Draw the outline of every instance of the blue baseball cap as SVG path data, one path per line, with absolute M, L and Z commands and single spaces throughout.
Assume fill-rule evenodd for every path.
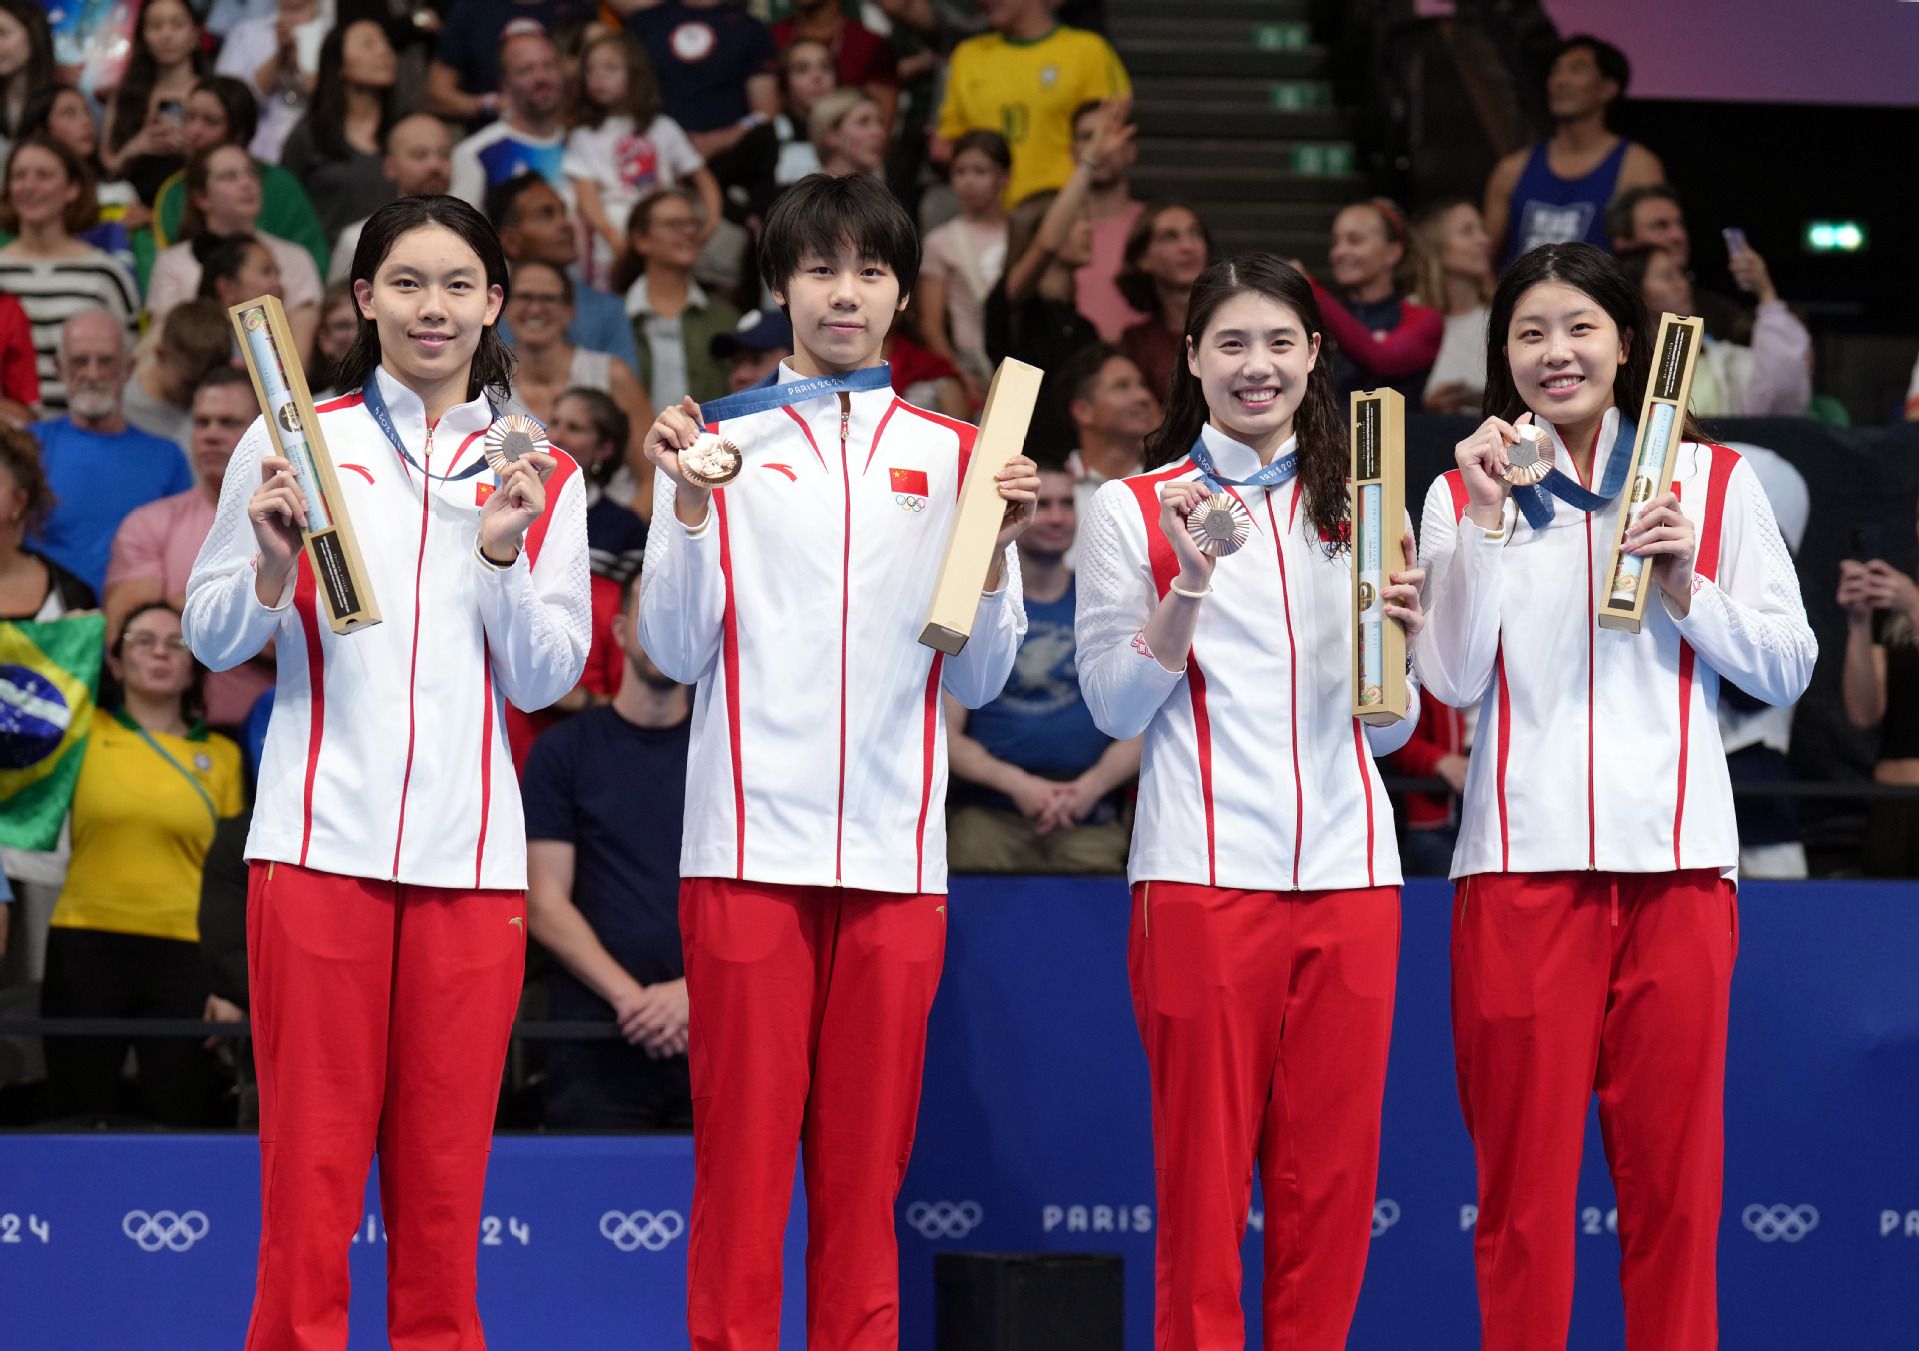
M 729 359 L 743 349 L 762 351 L 793 348 L 793 337 L 788 320 L 776 309 L 750 311 L 741 318 L 733 332 L 714 334 L 709 343 L 710 353 L 717 359 Z

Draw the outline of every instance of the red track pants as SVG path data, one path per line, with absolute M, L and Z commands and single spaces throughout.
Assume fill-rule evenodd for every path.
M 1361 1286 L 1374 1210 L 1382 1099 L 1390 1039 L 1400 927 L 1397 887 L 1293 893 L 1239 891 L 1161 881 L 1136 884 L 1128 966 L 1136 1014 L 1150 1070 L 1158 1193 L 1156 1344 L 1158 1351 L 1237 1351 L 1244 1346 L 1240 1257 L 1256 1159 L 1264 1201 L 1263 1346 L 1291 1351 L 1338 1351 L 1343 1348 Z
M 1717 1347 L 1716 1248 L 1723 1172 L 1723 1094 L 1729 989 L 1738 939 L 1734 888 L 1713 869 L 1660 874 L 1560 873 L 1474 875 L 1456 887 L 1452 948 L 1454 1029 L 1460 1098 L 1477 1160 L 1480 1204 L 1475 1252 L 1485 1351 L 1564 1351 L 1572 1308 L 1577 1187 L 1589 1096 L 1597 1090 L 1605 1148 L 1616 1187 L 1627 1344 L 1631 1351 L 1710 1351 Z
M 525 965 L 523 892 L 434 889 L 312 871 L 282 863 L 252 865 L 247 914 L 253 1033 L 261 1097 L 262 1237 L 247 1351 L 343 1351 L 348 1338 L 349 1246 L 362 1215 L 367 1168 L 377 1146 L 387 1250 L 389 1340 L 395 1351 L 479 1351 L 484 1345 L 476 1303 L 476 1265 L 484 1178 L 501 1075 Z
M 898 1262 L 894 1209 L 915 1133 L 927 1023 L 944 958 L 946 896 L 914 895 L 692 878 L 682 881 L 680 915 L 691 1013 L 690 1044 L 696 1170 L 689 1243 L 688 1318 L 693 1351 L 777 1351 L 784 1242 L 797 1150 L 802 1150 L 808 1209 L 807 1342 L 810 1351 L 892 1351 L 898 1345 Z

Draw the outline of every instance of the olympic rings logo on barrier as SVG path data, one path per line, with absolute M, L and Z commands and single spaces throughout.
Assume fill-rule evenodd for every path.
M 1789 1243 L 1798 1243 L 1817 1226 L 1820 1218 L 1817 1209 L 1809 1204 L 1796 1206 L 1751 1204 L 1742 1213 L 1742 1224 L 1761 1241 L 1769 1243 L 1782 1240 Z
M 964 1237 L 983 1221 L 983 1209 L 976 1201 L 927 1203 L 922 1201 L 913 1203 L 905 1213 L 906 1222 L 928 1240 L 943 1238 L 956 1239 Z
M 1372 1236 L 1376 1238 L 1381 1236 L 1401 1219 L 1401 1210 L 1397 1202 L 1389 1198 L 1382 1198 L 1376 1202 L 1373 1212 L 1372 1225 Z
M 187 1251 L 210 1231 L 209 1217 L 197 1209 L 180 1213 L 164 1210 L 151 1214 L 137 1209 L 127 1213 L 122 1222 L 122 1232 L 145 1252 L 157 1252 L 165 1249 L 177 1252 Z
M 626 1213 L 610 1209 L 599 1220 L 599 1232 L 622 1252 L 631 1252 L 641 1248 L 651 1252 L 662 1251 L 685 1231 L 684 1218 L 676 1211 L 668 1209 L 656 1213 L 642 1209 Z

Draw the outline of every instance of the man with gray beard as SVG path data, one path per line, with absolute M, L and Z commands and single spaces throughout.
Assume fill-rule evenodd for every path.
M 122 392 L 130 367 L 123 324 L 104 311 L 94 310 L 71 316 L 62 327 L 58 361 L 68 392 L 67 415 L 33 424 L 30 429 L 40 443 L 44 472 L 58 502 L 31 543 L 102 594 L 112 540 L 123 518 L 140 505 L 193 488 L 195 474 L 178 444 L 129 426 L 122 409 Z

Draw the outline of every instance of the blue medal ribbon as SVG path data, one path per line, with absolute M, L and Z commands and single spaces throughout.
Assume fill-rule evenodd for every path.
M 890 367 L 884 363 L 875 367 L 864 368 L 842 375 L 827 375 L 780 383 L 777 371 L 750 388 L 701 404 L 700 415 L 703 426 L 746 416 L 839 392 L 854 393 L 890 387 Z
M 466 469 L 454 475 L 435 475 L 430 473 L 412 456 L 398 433 L 385 400 L 379 390 L 377 371 L 368 377 L 363 386 L 362 393 L 365 406 L 404 461 L 428 480 L 444 482 L 457 482 L 474 477 L 489 468 L 483 455 Z M 496 420 L 499 415 L 489 399 L 488 406 L 491 417 Z
M 1605 473 L 1596 493 L 1587 489 L 1555 467 L 1537 484 L 1512 487 L 1512 496 L 1530 526 L 1535 530 L 1546 529 L 1556 512 L 1548 493 L 1584 512 L 1600 510 L 1613 500 L 1624 486 L 1632 458 L 1630 447 L 1636 436 L 1635 424 L 1621 416 Z
M 1248 478 L 1241 480 L 1226 478 L 1219 474 L 1211 455 L 1204 444 L 1203 435 L 1194 444 L 1188 454 L 1201 473 L 1201 480 L 1213 493 L 1221 492 L 1224 486 L 1272 488 L 1294 477 L 1298 469 L 1298 454 L 1296 450 L 1269 462 Z

